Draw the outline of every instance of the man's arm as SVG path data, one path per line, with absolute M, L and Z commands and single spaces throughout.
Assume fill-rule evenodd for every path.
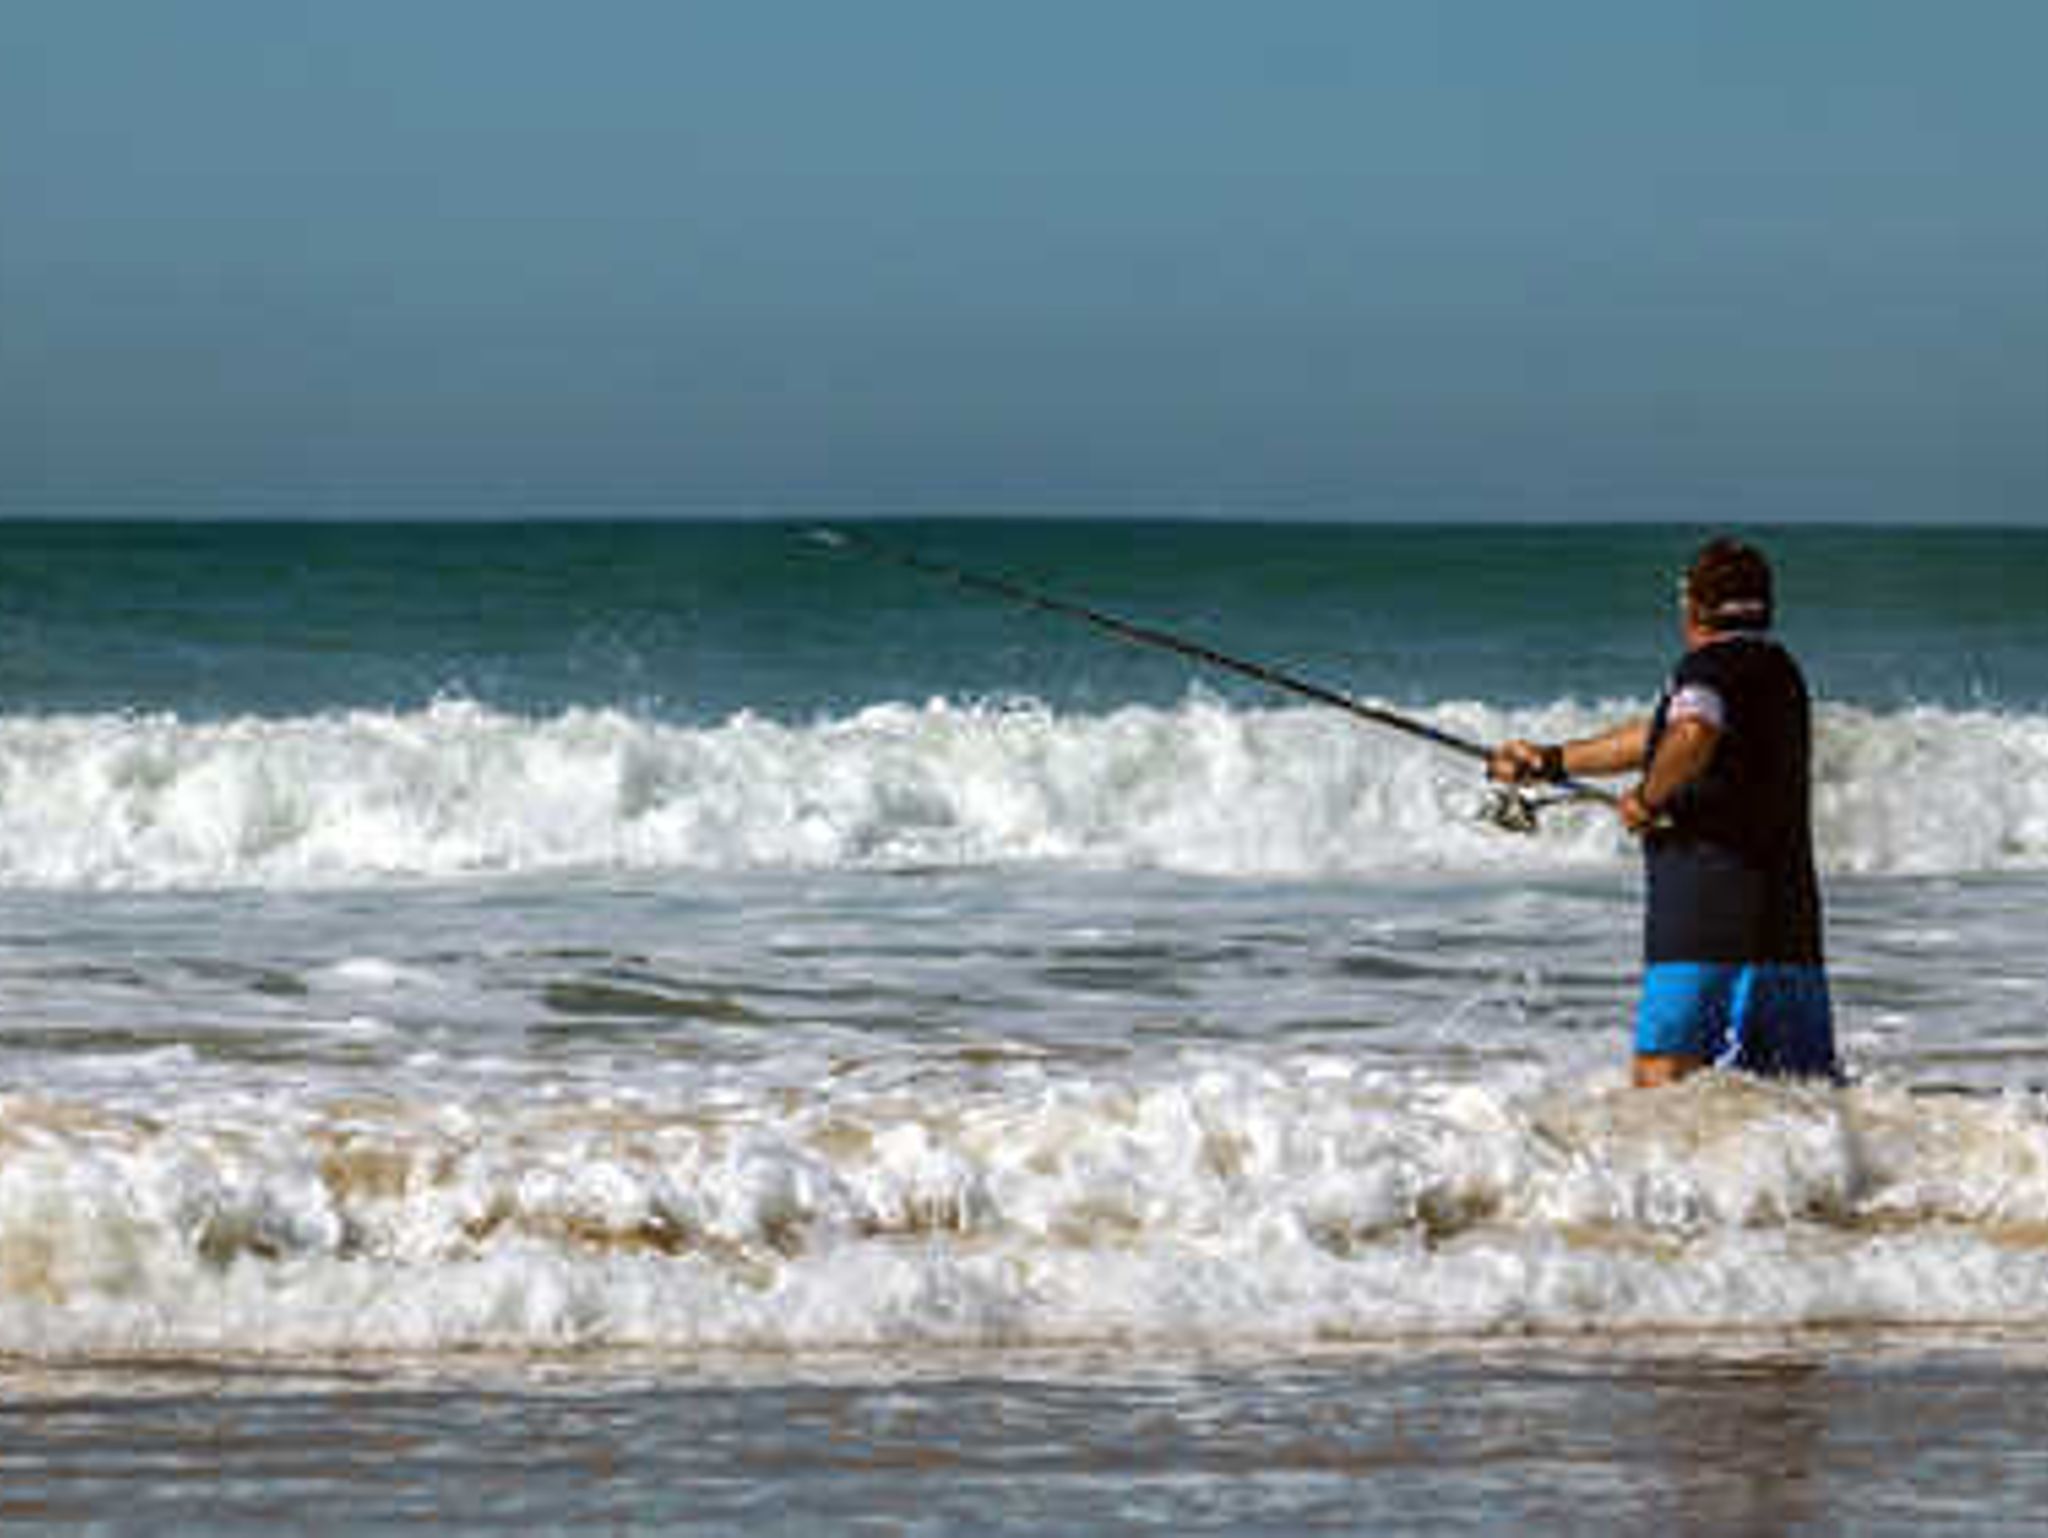
M 1720 729 L 1703 716 L 1689 715 L 1671 721 L 1641 782 L 1623 795 L 1619 809 L 1624 822 L 1632 832 L 1641 833 L 1656 824 L 1675 795 L 1702 774 L 1708 766 L 1720 736 Z
M 1647 753 L 1651 722 L 1646 716 L 1622 723 L 1604 732 L 1548 747 L 1517 738 L 1495 747 L 1487 766 L 1492 779 L 1515 782 L 1563 777 L 1607 776 L 1642 769 Z

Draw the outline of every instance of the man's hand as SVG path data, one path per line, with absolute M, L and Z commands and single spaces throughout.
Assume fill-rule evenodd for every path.
M 1660 826 L 1663 821 L 1662 814 L 1652 809 L 1644 797 L 1640 785 L 1624 791 L 1617 804 L 1618 815 L 1629 834 L 1639 837 Z
M 1487 763 L 1488 777 L 1495 781 L 1514 784 L 1557 779 L 1562 773 L 1560 750 L 1520 739 L 1513 739 L 1502 743 L 1492 750 Z

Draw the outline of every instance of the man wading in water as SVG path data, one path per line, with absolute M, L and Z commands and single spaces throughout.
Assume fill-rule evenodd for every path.
M 1548 746 L 1514 739 L 1493 750 L 1488 774 L 1507 783 L 1640 772 L 1640 780 L 1619 799 L 1619 816 L 1644 845 L 1647 877 L 1644 980 L 1636 1027 L 1634 1081 L 1643 1088 L 1670 1083 L 1707 1064 L 1776 1076 L 1837 1075 L 1810 824 L 1810 709 L 1798 664 L 1768 634 L 1773 615 L 1772 574 L 1761 553 L 1734 539 L 1716 539 L 1697 552 L 1680 589 L 1685 650 L 1654 712 L 1594 736 Z

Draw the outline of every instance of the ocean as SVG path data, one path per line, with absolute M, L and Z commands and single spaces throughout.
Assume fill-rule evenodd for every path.
M 771 522 L 21 523 L 0 524 L 0 1523 L 129 1531 L 589 1528 L 685 1532 L 1916 1531 L 2029 1521 L 2048 1491 L 2039 1384 L 2048 1367 L 2048 671 L 2048 533 L 1818 526 L 1755 531 L 1778 565 L 1784 630 L 1817 695 L 1817 831 L 1846 1087 L 1703 1078 L 1652 1095 L 1625 1088 L 1642 894 L 1633 848 L 1598 807 L 1555 807 L 1530 836 L 1485 824 L 1475 765 L 1429 744 Z M 1647 707 L 1677 649 L 1673 584 L 1703 530 L 1664 526 L 1413 526 L 967 519 L 859 524 L 891 548 L 1010 580 L 1312 679 L 1474 740 L 1568 735 Z

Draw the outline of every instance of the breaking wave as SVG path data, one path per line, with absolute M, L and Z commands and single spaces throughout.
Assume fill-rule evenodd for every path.
M 0 1099 L 0 1352 L 58 1359 L 91 1354 L 648 1347 L 755 1351 L 1156 1342 L 1300 1342 L 1397 1337 L 1934 1324 L 2037 1327 L 2048 1318 L 2048 1125 L 2031 1097 L 1929 1098 L 1890 1088 L 1807 1089 L 1707 1078 L 1655 1098 L 1622 1089 L 1403 1084 L 1329 1058 L 1319 1062 L 1195 1064 L 1152 1082 L 1069 1080 L 878 1095 L 834 1089 L 792 1102 L 569 1107 L 558 1103 L 233 1103 L 190 1095 L 147 1116 L 15 1094 Z
M 1515 838 L 1478 823 L 1479 775 L 1459 759 L 1317 709 L 1252 709 L 1196 697 L 1174 708 L 1129 707 L 1098 715 L 1060 714 L 1036 705 L 888 704 L 801 726 L 745 715 L 700 728 L 596 709 L 531 719 L 456 701 L 421 710 L 194 723 L 167 716 L 26 716 L 0 721 L 0 882 L 43 889 L 334 885 L 580 869 L 828 869 L 1030 863 L 1252 877 L 1590 867 L 1626 861 L 1629 847 L 1606 817 L 1586 808 L 1554 813 L 1539 838 Z M 1820 713 L 1816 800 L 1821 858 L 1830 870 L 1878 873 L 1994 871 L 2048 866 L 2048 717 L 1927 708 L 1886 714 L 1835 706 Z M 1432 723 L 1478 740 L 1584 732 L 1616 710 L 1561 702 L 1521 712 L 1450 703 L 1422 713 Z

